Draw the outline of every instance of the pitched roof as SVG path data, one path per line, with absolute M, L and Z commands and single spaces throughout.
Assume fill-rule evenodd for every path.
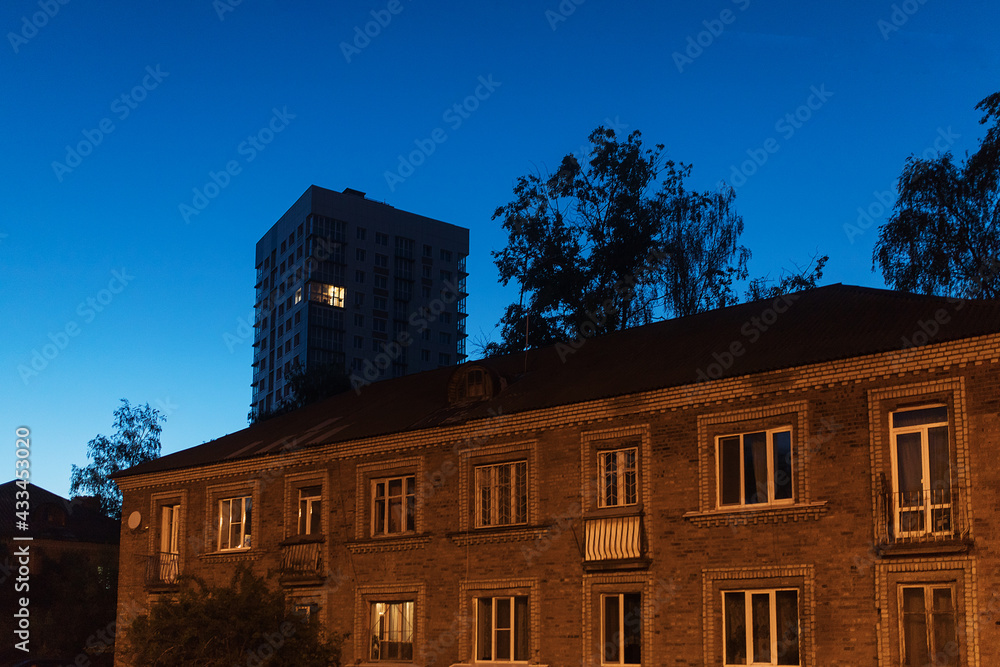
M 117 478 L 279 453 L 292 437 L 297 447 L 331 443 L 483 419 L 497 413 L 508 414 L 657 389 L 693 384 L 703 380 L 746 375 L 1000 332 L 1000 300 L 952 300 L 954 299 L 835 284 L 762 301 L 752 302 L 651 324 L 587 340 L 577 349 L 564 345 L 476 361 L 506 381 L 506 386 L 489 401 L 460 405 L 449 403 L 448 388 L 455 366 L 373 383 L 356 392 L 350 391 L 197 446 L 144 463 L 117 474 Z
M 78 498 L 71 501 L 33 484 L 28 485 L 29 499 L 29 528 L 26 532 L 15 531 L 15 502 L 22 499 L 15 495 L 20 490 L 15 480 L 0 485 L 0 537 L 6 538 L 19 534 L 31 536 L 34 540 L 47 539 L 74 542 L 117 544 L 120 538 L 120 526 L 117 520 L 107 517 L 89 504 L 87 500 Z

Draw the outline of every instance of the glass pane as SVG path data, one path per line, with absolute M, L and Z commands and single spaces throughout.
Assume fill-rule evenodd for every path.
M 752 619 L 753 626 L 752 628 L 753 658 L 755 662 L 764 662 L 769 663 L 771 659 L 771 629 L 770 606 L 770 595 L 766 593 L 756 593 L 751 595 Z
M 620 620 L 619 595 L 608 595 L 604 597 L 604 646 L 603 651 L 605 662 L 620 662 L 620 641 L 621 635 Z
M 499 629 L 511 629 L 511 602 L 510 598 L 496 598 L 495 604 L 496 612 L 496 617 L 495 626 Z
M 230 501 L 222 501 L 220 504 L 220 548 L 229 548 L 230 514 Z
M 792 499 L 792 466 L 791 431 L 780 431 L 772 434 L 774 481 L 775 500 Z
M 624 457 L 624 500 L 626 504 L 633 504 L 637 503 L 637 482 L 636 459 L 636 450 L 626 450 L 623 455 Z
M 764 503 L 768 502 L 767 461 L 767 444 L 766 433 L 760 432 L 743 435 L 744 461 L 744 500 L 746 504 Z
M 922 489 L 922 470 L 921 437 L 920 433 L 897 434 L 896 443 L 898 482 L 898 488 L 901 495 L 900 501 L 902 506 L 921 506 L 920 493 Z
M 903 640 L 903 665 L 911 667 L 924 667 L 928 662 L 929 652 L 924 599 L 924 589 L 920 587 L 903 588 L 902 594 L 903 598 L 902 626 Z
M 637 593 L 624 595 L 623 613 L 624 611 L 623 624 L 624 628 L 623 655 L 625 664 L 641 664 L 641 645 L 642 623 L 641 595 Z
M 747 665 L 746 638 L 746 627 L 745 596 L 743 592 L 737 593 L 725 593 L 724 598 L 725 632 L 726 665 Z
M 384 635 L 384 627 L 383 623 L 384 611 L 384 604 L 380 603 L 373 603 L 371 609 L 370 655 L 373 660 L 381 659 L 381 640 Z
M 616 506 L 618 503 L 618 491 L 617 484 L 618 480 L 617 471 L 617 458 L 614 452 L 602 454 L 604 481 L 604 506 Z
M 514 630 L 515 634 L 514 660 L 528 660 L 529 652 L 529 628 L 528 597 L 525 596 L 515 597 L 515 626 Z
M 511 491 L 511 465 L 501 465 L 496 468 L 497 478 L 497 524 L 504 525 L 511 523 L 511 504 L 512 500 Z
M 950 486 L 950 470 L 947 427 L 936 427 L 928 429 L 928 445 L 931 498 L 932 504 L 940 504 L 948 502 Z
M 309 512 L 310 522 L 309 534 L 321 534 L 321 518 L 322 516 L 321 511 L 322 505 L 321 501 L 317 500 L 310 504 Z
M 740 463 L 740 440 L 738 436 L 724 438 L 720 440 L 721 471 L 720 475 L 721 483 L 720 497 L 723 505 L 741 504 Z
M 388 495 L 392 496 L 402 496 L 402 479 L 394 479 L 389 481 Z
M 776 601 L 777 661 L 777 665 L 799 665 L 799 637 L 797 599 L 797 591 L 777 591 L 775 595 Z
M 515 521 L 519 523 L 527 522 L 527 462 L 520 462 L 516 464 L 516 506 Z
M 893 423 L 893 428 L 898 428 L 935 423 L 946 423 L 948 420 L 947 406 L 935 407 L 903 411 L 893 413 L 892 417 Z
M 511 659 L 512 619 L 511 598 L 495 598 L 495 618 L 494 622 L 496 628 L 495 641 L 496 659 Z
M 488 660 L 492 659 L 492 598 L 479 598 L 477 609 L 477 649 L 476 654 L 478 660 Z
M 308 508 L 308 501 L 304 499 L 300 499 L 299 506 L 298 534 L 306 534 L 307 530 Z
M 374 512 L 375 516 L 374 520 L 375 524 L 375 528 L 374 530 L 375 534 L 384 534 L 386 526 L 385 520 L 386 520 L 385 514 L 386 512 L 385 499 L 377 499 L 375 502 Z
M 410 531 L 415 531 L 415 497 L 411 495 L 406 497 L 406 515 L 405 530 Z
M 389 501 L 388 523 L 388 528 L 387 532 L 394 533 L 401 531 L 402 507 L 402 496 L 390 496 Z

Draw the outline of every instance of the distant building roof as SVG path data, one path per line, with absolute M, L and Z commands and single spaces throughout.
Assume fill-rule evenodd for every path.
M 298 446 L 318 445 L 483 419 L 497 413 L 507 414 L 696 383 L 703 380 L 734 377 L 1000 332 L 1000 301 L 951 299 L 837 284 L 771 299 L 743 304 L 651 324 L 587 340 L 577 349 L 564 345 L 472 362 L 504 381 L 502 389 L 487 401 L 457 403 L 449 398 L 449 382 L 457 368 L 449 367 L 367 385 L 358 393 L 350 391 L 209 442 L 141 464 L 118 474 L 118 478 L 279 453 L 291 437 Z
M 27 531 L 15 530 L 17 493 L 21 489 L 15 480 L 0 485 L 0 538 L 9 538 L 16 535 L 30 536 L 35 540 L 47 539 L 60 541 L 111 544 L 118 544 L 120 537 L 120 526 L 118 521 L 104 515 L 86 498 L 78 498 L 71 501 L 33 484 L 29 484 L 29 527 Z

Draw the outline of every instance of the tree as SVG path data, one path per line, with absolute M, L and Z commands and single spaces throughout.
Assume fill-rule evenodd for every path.
M 291 612 L 282 593 L 270 590 L 265 581 L 244 565 L 236 569 L 228 586 L 211 587 L 198 578 L 182 577 L 177 596 L 162 598 L 152 605 L 147 613 L 137 617 L 124 633 L 123 650 L 129 664 L 157 667 L 185 667 L 192 664 L 207 667 L 230 667 L 234 665 L 253 665 L 257 667 L 334 667 L 339 666 L 344 635 L 323 636 L 316 616 L 306 618 Z
M 251 409 L 248 415 L 248 423 L 257 423 L 292 411 L 347 390 L 351 388 L 351 381 L 341 366 L 331 363 L 315 363 L 310 365 L 308 369 L 296 360 L 285 377 L 287 385 L 291 387 L 291 393 L 270 410 L 259 413 Z
M 980 101 L 975 108 L 984 112 L 979 124 L 993 122 L 976 153 L 967 156 L 963 164 L 957 164 L 950 151 L 940 156 L 924 159 L 912 155 L 907 159 L 898 183 L 898 196 L 893 212 L 881 229 L 873 253 L 873 266 L 879 267 L 887 284 L 898 290 L 962 297 L 1000 298 L 1000 133 L 1000 91 Z
M 122 495 L 117 486 L 109 477 L 115 473 L 143 462 L 159 457 L 161 447 L 160 443 L 161 425 L 167 418 L 158 411 L 147 404 L 133 407 L 127 399 L 121 399 L 122 404 L 114 413 L 114 424 L 115 434 L 110 437 L 100 434 L 88 443 L 88 457 L 92 462 L 83 468 L 72 465 L 70 493 L 73 497 L 80 495 L 81 490 L 97 497 L 100 502 L 101 511 L 110 517 L 118 519 L 121 513 Z
M 515 281 L 520 287 L 520 300 L 508 306 L 500 322 L 501 340 L 480 345 L 484 355 L 502 354 L 620 330 L 669 316 L 684 316 L 737 302 L 736 285 L 748 278 L 747 263 L 752 253 L 739 242 L 745 224 L 735 209 L 735 191 L 723 184 L 718 190 L 698 191 L 687 188 L 692 166 L 664 159 L 662 143 L 646 149 L 637 130 L 620 140 L 613 130 L 599 127 L 591 133 L 589 159 L 584 167 L 573 155 L 567 155 L 553 175 L 529 174 L 516 180 L 513 201 L 496 209 L 492 219 L 500 219 L 509 236 L 506 248 L 492 253 L 503 286 Z M 766 277 L 752 283 L 760 291 L 782 289 L 815 282 L 822 274 L 822 263 L 815 274 L 786 274 L 773 286 Z
M 768 275 L 751 280 L 747 287 L 745 298 L 747 302 L 765 299 L 773 299 L 786 293 L 815 288 L 822 278 L 824 269 L 829 257 L 825 255 L 820 257 L 814 257 L 805 268 L 799 268 L 795 271 L 783 270 L 777 280 L 771 280 Z

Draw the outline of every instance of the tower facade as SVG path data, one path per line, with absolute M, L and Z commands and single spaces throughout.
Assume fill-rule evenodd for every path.
M 339 193 L 312 185 L 256 244 L 255 323 L 251 411 L 258 414 L 274 409 L 292 392 L 286 376 L 297 363 L 309 368 L 320 363 L 344 367 L 356 388 L 380 379 L 461 363 L 465 358 L 466 270 L 470 230 L 367 199 L 365 193 L 348 188 Z

